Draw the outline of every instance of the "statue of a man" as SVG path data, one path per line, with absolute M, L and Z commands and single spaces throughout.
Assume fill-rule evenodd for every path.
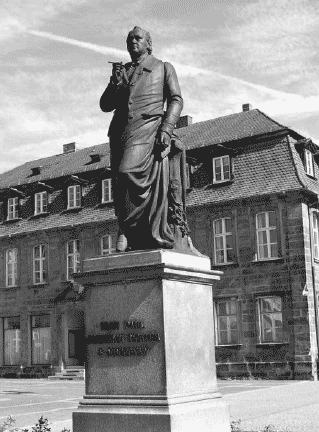
M 126 64 L 114 63 L 110 81 L 100 100 L 100 106 L 103 112 L 115 111 L 110 125 L 109 132 L 115 210 L 119 225 L 119 234 L 116 247 L 117 251 L 169 248 L 190 253 L 198 252 L 191 246 L 185 215 L 185 152 L 173 131 L 183 107 L 183 101 L 175 69 L 170 63 L 163 62 L 152 55 L 152 41 L 149 33 L 139 27 L 134 27 L 127 36 L 127 48 L 132 61 Z

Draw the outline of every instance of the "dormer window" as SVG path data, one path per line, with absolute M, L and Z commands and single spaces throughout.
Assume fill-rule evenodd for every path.
M 68 187 L 68 209 L 80 208 L 81 206 L 81 186 L 79 185 L 73 185 Z
M 101 240 L 101 255 L 103 256 L 114 253 L 116 250 L 116 234 L 112 233 L 114 234 L 108 234 L 102 237 Z
M 110 178 L 102 180 L 102 203 L 108 203 L 113 201 L 112 187 L 112 183 Z
M 48 207 L 48 200 L 47 193 L 48 192 L 44 191 L 35 194 L 35 199 L 34 214 L 37 215 L 44 213 L 47 213 Z
M 91 161 L 89 162 L 94 163 L 100 162 L 101 158 L 101 155 L 100 154 L 95 152 L 94 150 L 89 156 L 90 156 L 91 160 Z
M 213 179 L 214 183 L 219 183 L 227 181 L 231 180 L 230 160 L 230 156 L 229 155 L 226 155 L 222 156 L 213 158 Z
M 304 150 L 305 169 L 307 174 L 313 177 L 314 177 L 314 167 L 313 154 L 307 149 Z
M 295 148 L 296 150 L 299 154 L 304 166 L 305 173 L 311 177 L 316 178 L 316 173 L 315 169 L 316 169 L 314 161 L 315 157 L 317 157 L 318 153 L 318 146 L 314 144 L 311 140 L 312 139 L 305 139 L 307 138 L 299 140 L 295 144 Z M 316 162 L 318 163 L 317 159 Z
M 32 174 L 32 176 L 36 176 L 41 174 L 41 171 L 42 167 L 40 166 L 35 167 L 31 168 Z
M 8 198 L 7 213 L 7 220 L 13 220 L 18 218 L 18 209 L 19 199 L 18 197 Z

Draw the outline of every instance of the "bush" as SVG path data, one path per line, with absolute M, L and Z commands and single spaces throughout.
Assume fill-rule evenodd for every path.
M 239 421 L 232 421 L 231 424 L 231 432 L 293 432 L 286 429 L 279 429 L 272 425 L 268 425 L 263 427 L 262 429 L 254 430 L 246 430 L 242 428 L 241 424 L 241 420 L 237 420 Z
M 51 432 L 51 428 L 49 427 L 49 423 L 48 419 L 41 416 L 37 423 L 32 427 L 31 431 L 27 429 L 21 429 L 14 427 L 15 420 L 13 416 L 9 415 L 4 423 L 0 428 L 0 432 L 46 432 Z M 293 432 L 286 429 L 278 429 L 272 425 L 268 425 L 257 431 L 251 430 L 250 431 L 242 429 L 241 420 L 236 421 L 231 421 L 231 432 Z M 64 428 L 61 432 L 70 432 L 70 429 Z
M 29 432 L 29 430 L 27 429 L 20 429 L 15 427 L 14 424 L 16 420 L 12 417 L 14 416 L 9 415 L 6 420 L 2 426 L 0 426 L 0 432 Z M 37 423 L 32 427 L 31 432 L 50 432 L 51 430 L 48 419 L 41 416 Z M 70 432 L 70 429 L 65 428 L 60 432 Z

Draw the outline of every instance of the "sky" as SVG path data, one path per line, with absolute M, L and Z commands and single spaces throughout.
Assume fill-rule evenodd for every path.
M 176 68 L 184 100 L 183 115 L 189 115 L 197 122 L 242 111 L 242 104 L 249 103 L 274 119 L 319 143 L 319 0 L 27 0 L 0 0 L 0 174 L 28 161 L 62 153 L 63 143 L 76 142 L 79 149 L 108 141 L 107 133 L 112 114 L 100 112 L 99 99 L 109 80 L 111 65 L 108 61 L 129 61 L 126 45 L 126 34 L 136 25 L 150 31 L 153 42 L 153 54 L 161 60 L 171 62 Z

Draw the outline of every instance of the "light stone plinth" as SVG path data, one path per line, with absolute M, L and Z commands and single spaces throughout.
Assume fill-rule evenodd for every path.
M 210 260 L 206 257 L 199 257 L 181 254 L 165 250 L 116 254 L 107 257 L 85 260 L 84 272 L 76 277 L 77 282 L 85 286 L 86 346 L 87 353 L 86 370 L 86 394 L 73 415 L 73 432 L 172 432 L 189 431 L 230 432 L 229 410 L 217 390 L 215 365 L 212 284 L 220 278 L 221 272 L 210 271 Z

